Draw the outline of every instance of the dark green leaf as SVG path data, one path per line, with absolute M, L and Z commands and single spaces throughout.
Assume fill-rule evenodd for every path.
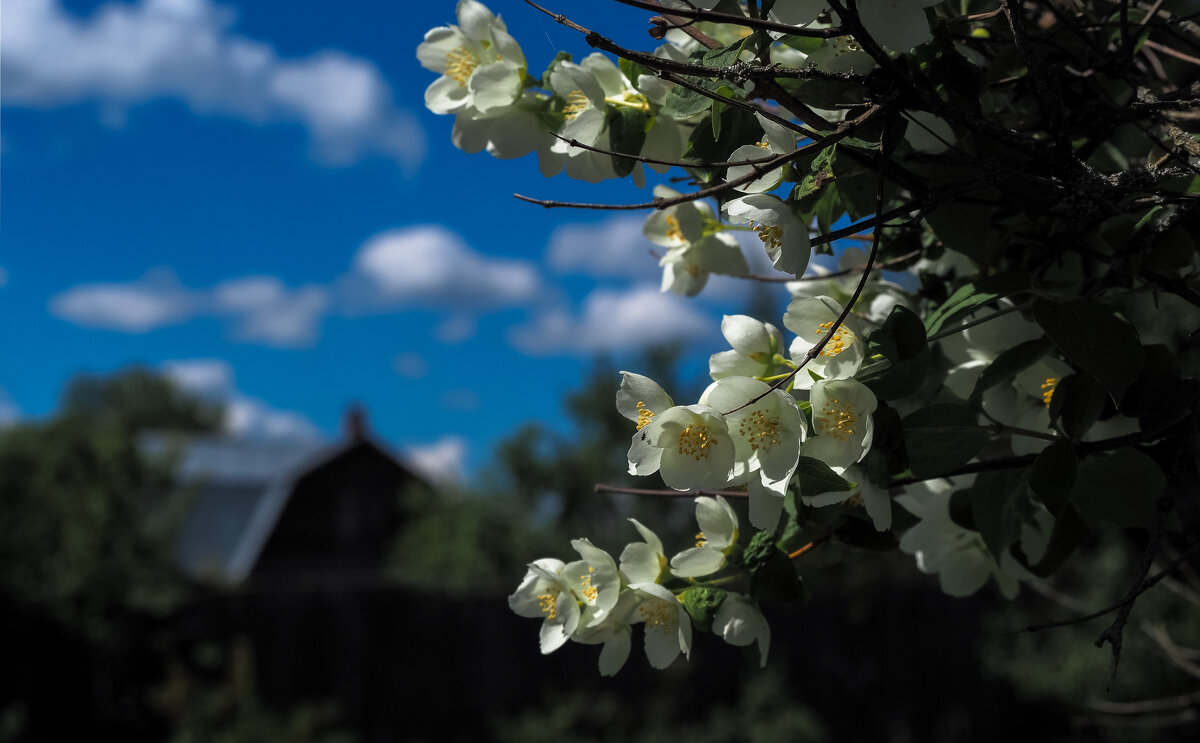
M 1123 527 L 1149 528 L 1156 509 L 1156 500 L 1165 486 L 1166 479 L 1161 469 L 1150 457 L 1133 448 L 1125 448 L 1108 455 L 1085 458 L 1078 466 L 1076 482 L 1070 500 L 1087 516 Z
M 798 461 L 796 475 L 801 493 L 808 496 L 829 492 L 840 492 L 852 490 L 854 485 L 838 475 L 819 459 L 801 456 Z
M 912 394 L 924 383 L 929 371 L 931 360 L 924 327 L 919 318 L 912 311 L 900 305 L 896 305 L 881 328 L 873 333 L 868 340 L 869 353 L 882 355 L 890 363 L 887 368 L 872 376 L 863 375 L 859 378 L 881 399 L 892 400 Z
M 975 531 L 980 531 L 975 523 L 971 500 L 971 489 L 960 489 L 951 494 L 948 504 L 949 515 L 952 521 L 956 524 L 964 528 Z
M 963 405 L 945 403 L 927 407 L 903 419 L 905 441 L 911 473 L 919 479 L 927 479 L 947 473 L 971 460 L 988 441 L 988 431 L 976 425 L 974 415 Z
M 925 326 L 929 335 L 934 335 L 944 328 L 952 327 L 952 323 L 978 309 L 984 304 L 1015 293 L 1025 288 L 1025 283 L 1013 276 L 993 276 L 976 283 L 967 283 L 960 287 L 943 303 L 926 316 Z
M 1159 372 L 1140 380 L 1136 388 L 1140 393 L 1139 397 L 1138 418 L 1142 434 L 1153 435 L 1193 413 L 1199 385 L 1195 379 L 1182 379 L 1171 373 Z
M 1060 380 L 1053 390 L 1049 406 L 1049 413 L 1051 424 L 1058 421 L 1065 433 L 1073 440 L 1078 440 L 1098 419 L 1104 408 L 1106 396 L 1099 384 L 1089 375 L 1072 374 Z
M 739 39 L 725 47 L 705 51 L 701 59 L 701 64 L 707 67 L 727 67 L 737 62 L 741 52 L 750 36 Z
M 969 490 L 973 520 L 989 550 L 998 561 L 1004 550 L 1020 537 L 1021 520 L 1016 504 L 1025 491 L 1024 482 L 1025 472 L 1021 470 L 1000 470 L 980 474 Z
M 551 90 L 550 79 L 552 73 L 559 63 L 565 61 L 571 61 L 572 57 L 570 53 L 563 51 L 558 51 L 555 56 L 547 66 L 542 75 L 541 82 L 541 87 L 547 90 Z
M 898 546 L 898 541 L 892 531 L 878 531 L 869 519 L 855 518 L 846 518 L 834 529 L 833 536 L 840 542 L 861 549 L 876 551 L 888 551 L 895 550 Z
M 712 104 L 712 99 L 691 89 L 678 85 L 670 90 L 659 113 L 673 119 L 688 119 L 709 109 Z M 703 87 L 704 83 L 697 83 Z M 694 77 L 689 79 L 695 81 Z
M 1053 574 L 1089 535 L 1089 530 L 1074 507 L 1068 505 L 1055 523 L 1045 550 L 1039 562 L 1035 565 L 1031 565 L 1018 544 L 1011 552 L 1021 564 L 1037 576 L 1045 578 Z
M 1029 485 L 1031 491 L 1038 497 L 1051 513 L 1057 517 L 1062 515 L 1067 504 L 1076 479 L 1077 460 L 1073 444 L 1066 440 L 1059 440 L 1052 443 L 1041 451 L 1030 470 Z
M 1143 362 L 1143 353 L 1140 341 L 1134 328 L 1114 313 L 1108 306 L 1089 299 L 1079 299 L 1064 304 L 1038 298 L 1033 307 L 1034 318 L 1066 358 L 1095 377 L 1118 405 L 1124 392 L 1137 376 Z
M 606 113 L 606 119 L 610 133 L 610 150 L 631 155 L 639 154 L 646 137 L 648 120 L 648 115 L 640 110 L 622 106 L 609 108 Z M 627 158 L 613 157 L 612 161 L 615 173 L 622 177 L 631 173 L 636 163 L 633 159 Z
M 791 603 L 801 596 L 801 585 L 793 561 L 774 544 L 772 533 L 763 531 L 756 534 L 745 550 L 743 557 L 745 565 L 751 574 L 750 593 L 756 598 Z
M 1021 343 L 1001 353 L 980 375 L 971 394 L 971 398 L 974 402 L 980 399 L 984 391 L 1001 382 L 1012 379 L 1016 374 L 1033 365 L 1049 350 L 1050 344 L 1044 337 Z

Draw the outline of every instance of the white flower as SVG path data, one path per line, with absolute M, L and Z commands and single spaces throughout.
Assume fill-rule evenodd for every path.
M 654 417 L 672 407 L 674 403 L 661 386 L 649 378 L 639 374 L 622 371 L 622 382 L 616 396 L 616 406 L 621 415 L 634 422 L 636 427 L 628 454 L 629 474 L 648 475 L 659 469 L 662 450 L 649 444 L 648 439 L 642 432 L 652 421 Z
M 640 473 L 652 471 L 649 466 L 655 455 L 659 460 L 659 470 L 664 482 L 675 490 L 687 490 L 695 488 L 718 488 L 727 484 L 734 461 L 734 447 L 728 432 L 726 423 L 717 410 L 701 405 L 673 407 L 655 416 L 653 420 L 640 434 L 649 445 L 662 451 L 658 454 L 650 453 L 643 455 L 636 442 L 629 452 L 631 470 Z
M 904 115 L 911 119 L 905 131 L 904 138 L 915 151 L 936 154 L 944 152 L 957 142 L 956 136 L 948 123 L 943 119 L 931 113 L 923 111 L 907 110 Z
M 711 273 L 737 276 L 748 273 L 748 267 L 737 240 L 727 233 L 716 233 L 705 236 L 696 242 L 667 252 L 659 261 L 664 270 L 661 290 L 687 296 L 694 296 L 702 289 Z
M 904 533 L 900 540 L 900 549 L 906 553 L 914 555 L 918 569 L 925 573 L 938 574 L 940 587 L 948 595 L 959 597 L 971 595 L 984 585 L 990 577 L 994 577 L 1003 594 L 1009 598 L 1016 596 L 1018 581 L 998 565 L 978 533 L 961 527 L 950 518 L 949 508 L 952 486 L 949 480 L 932 480 L 909 487 L 909 492 L 895 499 L 906 509 L 922 520 Z
M 603 644 L 598 662 L 599 671 L 602 676 L 614 676 L 624 665 L 630 652 L 632 631 L 631 624 L 632 613 L 639 599 L 638 593 L 627 590 L 622 592 L 617 605 L 609 616 L 601 623 L 591 627 L 581 628 L 570 638 L 582 644 Z
M 417 51 L 418 60 L 427 69 L 442 75 L 427 88 L 425 99 L 428 108 L 437 114 L 455 113 L 470 117 L 495 115 L 515 104 L 521 95 L 526 67 L 526 61 L 517 42 L 506 32 L 504 23 L 483 5 L 475 0 L 459 0 L 456 9 L 459 26 L 436 27 L 427 32 Z
M 617 603 L 621 586 L 621 578 L 616 564 L 612 557 L 585 539 L 578 539 L 570 542 L 583 559 L 568 564 L 562 568 L 560 575 L 571 589 L 581 606 L 581 625 L 585 627 L 595 626 L 605 620 Z
M 764 132 L 763 140 L 755 144 L 741 145 L 728 156 L 728 161 L 751 161 L 774 155 L 786 154 L 795 150 L 796 136 L 793 131 L 757 113 L 758 121 Z M 761 193 L 774 190 L 782 182 L 784 167 L 780 166 L 747 183 L 733 187 L 744 193 Z M 730 166 L 727 170 L 726 180 L 731 181 L 754 172 L 755 165 L 746 164 Z
M 720 330 L 733 349 L 712 355 L 709 362 L 710 376 L 713 380 L 719 380 L 730 376 L 769 377 L 776 373 L 778 355 L 783 349 L 783 336 L 775 326 L 745 315 L 724 315 Z
M 676 554 L 670 561 L 672 572 L 679 577 L 697 577 L 712 574 L 724 566 L 727 555 L 736 543 L 738 536 L 738 518 L 725 498 L 696 497 L 696 518 L 701 530 L 697 535 L 696 546 Z
M 789 206 L 779 198 L 771 194 L 751 194 L 725 203 L 724 210 L 731 222 L 739 224 L 748 224 L 763 243 L 776 269 L 798 276 L 803 275 L 809 261 L 811 250 L 807 226 L 797 218 Z
M 658 583 L 668 563 L 661 541 L 656 534 L 635 519 L 631 518 L 629 520 L 643 537 L 644 542 L 628 544 L 620 555 L 620 571 L 629 583 Z
M 473 154 L 485 150 L 491 155 L 500 159 L 518 158 L 537 150 L 544 166 L 553 139 L 533 111 L 542 105 L 543 97 L 531 92 L 527 92 L 522 95 L 523 106 L 515 106 L 486 117 L 456 116 L 451 137 L 452 143 L 462 151 Z
M 861 22 L 870 36 L 881 45 L 893 51 L 906 52 L 932 38 L 924 8 L 939 4 L 942 0 L 858 0 L 857 7 Z
M 734 593 L 729 593 L 719 606 L 713 619 L 712 630 L 715 634 L 719 635 L 728 643 L 735 646 L 745 646 L 757 642 L 761 667 L 765 667 L 770 643 L 770 627 L 756 604 L 744 596 Z
M 829 296 L 844 306 L 850 299 L 860 280 L 862 271 L 867 263 L 867 253 L 857 247 L 850 247 L 843 250 L 838 260 L 837 271 L 840 275 L 821 279 L 833 271 L 817 264 L 810 264 L 805 280 L 788 282 L 787 287 L 793 299 Z M 860 312 L 864 303 L 868 308 L 864 315 L 869 321 L 880 322 L 884 321 L 894 305 L 898 303 L 906 304 L 904 288 L 893 282 L 879 277 L 878 273 L 873 273 L 865 284 L 856 308 L 856 313 Z
M 581 616 L 579 605 L 572 588 L 561 574 L 565 566 L 563 562 L 552 558 L 546 558 L 531 563 L 524 578 L 516 590 L 508 599 L 509 606 L 518 616 L 544 619 L 539 638 L 541 653 L 547 654 L 562 646 L 578 628 Z
M 686 611 L 676 597 L 666 588 L 654 583 L 639 583 L 628 586 L 635 600 L 631 612 L 631 623 L 644 623 L 645 651 L 650 664 L 657 669 L 666 669 L 682 651 L 685 657 L 690 656 L 691 636 L 691 623 Z
M 851 36 L 842 36 L 826 40 L 822 46 L 807 57 L 806 61 L 810 67 L 832 73 L 852 73 L 865 76 L 877 66 L 875 61 Z
M 833 330 L 838 318 L 845 308 L 831 297 L 819 296 L 793 300 L 788 307 L 783 320 L 785 326 L 798 335 L 789 348 L 793 363 L 799 364 L 810 350 Z M 857 323 L 848 315 L 819 354 L 807 363 L 804 370 L 796 375 L 795 384 L 798 388 L 805 389 L 812 386 L 812 377 L 805 372 L 809 369 L 827 379 L 848 379 L 856 373 L 865 357 L 865 342 L 856 331 Z
M 690 201 L 653 212 L 648 216 L 643 228 L 644 235 L 653 243 L 669 249 L 659 262 L 664 269 L 662 291 L 671 291 L 679 295 L 694 296 L 703 288 L 710 273 L 733 275 L 745 275 L 749 270 L 738 243 L 732 236 L 718 231 L 721 227 L 708 206 L 702 202 Z M 681 193 L 660 184 L 653 189 L 655 196 L 661 198 L 677 198 Z
M 820 380 L 811 387 L 810 399 L 814 429 L 817 435 L 808 439 L 803 448 L 803 455 L 819 459 L 836 471 L 841 471 L 862 460 L 870 449 L 873 436 L 873 421 L 871 417 L 877 406 L 876 396 L 866 387 L 856 380 Z
M 831 491 L 824 493 L 802 493 L 801 498 L 805 504 L 814 507 L 821 507 L 841 503 L 863 507 L 878 531 L 885 531 L 891 528 L 892 520 L 891 500 L 887 490 L 876 486 L 870 482 L 865 471 L 859 466 L 852 466 L 842 473 L 843 477 L 856 486 L 846 491 Z
M 807 423 L 794 398 L 786 392 L 772 388 L 760 380 L 742 376 L 730 376 L 713 383 L 701 397 L 701 403 L 729 411 L 724 417 L 734 445 L 735 459 L 733 477 L 736 482 L 745 474 L 760 473 L 762 484 L 782 496 L 797 466 L 800 445 L 807 435 Z

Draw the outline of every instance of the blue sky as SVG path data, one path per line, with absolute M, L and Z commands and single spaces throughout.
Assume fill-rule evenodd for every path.
M 627 179 L 597 186 L 539 176 L 535 158 L 507 161 L 458 152 L 449 141 L 452 120 L 423 110 L 423 90 L 435 77 L 416 64 L 415 49 L 427 28 L 454 22 L 454 3 L 166 0 L 97 3 L 54 0 L 4 0 L 0 22 L 0 101 L 2 108 L 0 171 L 0 423 L 49 415 L 70 376 L 145 363 L 229 404 L 231 431 L 250 436 L 336 437 L 348 403 L 364 403 L 374 429 L 397 448 L 450 471 L 471 472 L 488 458 L 491 445 L 527 419 L 562 427 L 559 400 L 587 374 L 595 354 L 631 360 L 639 349 L 671 339 L 691 343 L 694 367 L 722 347 L 719 316 L 742 309 L 758 286 L 716 280 L 694 301 L 658 293 L 659 271 L 640 235 L 643 213 L 551 211 L 513 200 L 513 191 L 561 199 L 630 202 L 650 197 Z M 590 52 L 580 37 L 517 1 L 493 1 L 538 75 L 560 48 L 580 57 Z M 574 1 L 554 8 L 647 50 L 645 14 L 612 4 Z M 761 271 L 761 248 L 746 253 Z

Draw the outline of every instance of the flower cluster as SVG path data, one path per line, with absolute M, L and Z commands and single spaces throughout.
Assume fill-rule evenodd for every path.
M 723 498 L 696 498 L 696 515 L 700 528 L 695 545 L 667 560 L 657 534 L 631 518 L 643 541 L 631 543 L 622 550 L 619 564 L 610 555 L 582 538 L 571 543 L 581 558 L 568 564 L 548 557 L 531 563 L 521 584 L 509 598 L 509 606 L 520 616 L 543 619 L 540 635 L 541 652 L 549 654 L 570 640 L 581 643 L 603 645 L 598 662 L 601 675 L 614 676 L 627 660 L 631 648 L 633 624 L 643 624 L 645 654 L 653 668 L 668 668 L 680 654 L 690 657 L 694 620 L 737 647 L 757 643 L 761 661 L 765 666 L 771 632 L 756 603 L 748 597 L 697 581 L 724 568 L 738 541 L 738 516 Z

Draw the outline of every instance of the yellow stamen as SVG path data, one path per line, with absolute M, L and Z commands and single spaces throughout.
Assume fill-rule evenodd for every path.
M 770 226 L 762 224 L 757 224 L 751 220 L 750 225 L 752 229 L 758 236 L 761 241 L 770 249 L 778 249 L 782 247 L 783 228 L 775 226 Z
M 1060 379 L 1051 377 L 1046 379 L 1041 385 L 1043 401 L 1046 407 L 1050 406 L 1054 390 L 1055 390 Z
M 815 421 L 815 425 L 820 434 L 829 436 L 840 441 L 847 441 L 855 432 L 855 428 L 858 418 L 850 405 L 837 399 L 833 399 L 826 404 Z
M 772 446 L 781 443 L 779 417 L 769 417 L 764 410 L 758 409 L 743 417 L 739 424 L 739 434 L 749 442 L 752 451 L 756 451 L 761 448 L 768 449 Z
M 640 430 L 651 423 L 654 417 L 654 413 L 645 407 L 644 401 L 637 401 L 636 408 L 638 412 L 638 418 L 636 424 L 636 430 Z
M 455 81 L 462 87 L 466 87 L 468 80 L 478 65 L 478 61 L 472 52 L 464 47 L 459 47 L 450 51 L 447 55 L 447 68 L 446 75 Z
M 592 584 L 592 576 L 595 567 L 589 566 L 587 574 L 581 576 L 580 581 L 581 587 L 580 592 L 588 602 L 595 602 L 598 596 L 598 589 Z
M 717 438 L 710 436 L 706 424 L 690 424 L 680 432 L 678 443 L 678 453 L 682 455 L 693 456 L 696 461 L 707 458 L 709 454 L 709 448 L 717 446 L 719 442 Z
M 673 240 L 684 241 L 684 237 L 680 228 L 678 220 L 674 215 L 667 215 L 665 219 L 669 228 L 666 233 L 666 237 Z
M 563 108 L 564 118 L 568 121 L 572 120 L 577 117 L 579 113 L 586 109 L 591 105 L 589 99 L 583 91 L 578 89 L 571 92 L 566 99 L 566 103 Z
M 838 327 L 838 328 L 831 339 L 824 348 L 821 355 L 828 357 L 834 357 L 838 355 L 856 340 L 856 335 L 843 324 Z M 819 335 L 831 329 L 833 325 L 833 321 L 829 321 L 818 325 L 816 332 Z
M 557 615 L 557 600 L 559 593 L 555 588 L 549 591 L 538 595 L 537 599 L 541 612 L 545 615 L 547 620 L 554 620 Z

